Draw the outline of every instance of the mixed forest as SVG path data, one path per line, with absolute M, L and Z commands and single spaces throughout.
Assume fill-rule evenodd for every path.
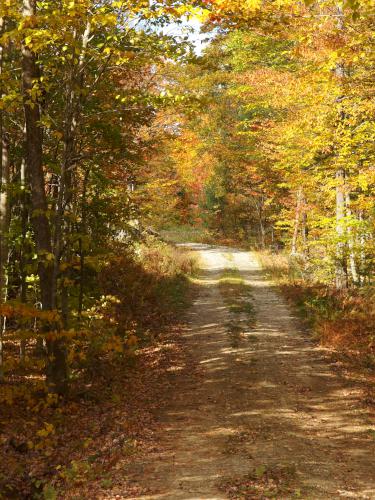
M 7 457 L 0 465 L 0 498 L 58 498 L 57 490 L 88 481 L 91 466 L 72 458 L 89 452 L 100 432 L 97 406 L 113 413 L 125 399 L 130 416 L 132 402 L 143 391 L 150 399 L 149 378 L 154 378 L 150 350 L 166 330 L 174 330 L 182 312 L 192 299 L 189 281 L 199 263 L 172 243 L 190 240 L 251 248 L 323 343 L 341 350 L 356 363 L 374 369 L 375 292 L 374 287 L 375 255 L 375 10 L 372 0 L 305 0 L 201 0 L 0 0 L 0 372 L 1 444 Z M 191 21 L 198 22 L 205 39 L 202 51 L 196 50 Z M 105 476 L 100 484 L 104 490 L 112 481 Z M 80 451 L 77 444 L 81 435 L 86 436 Z

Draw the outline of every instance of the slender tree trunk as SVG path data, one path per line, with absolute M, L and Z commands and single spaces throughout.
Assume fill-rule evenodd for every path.
M 10 207 L 8 189 L 9 191 L 10 172 L 9 149 L 8 140 L 1 124 L 0 123 L 1 137 L 1 182 L 0 205 L 0 264 L 1 262 L 0 277 L 1 303 L 5 302 L 7 298 L 7 292 L 8 274 L 7 270 L 9 250 L 9 239 L 10 215 Z
M 260 242 L 261 248 L 264 249 L 265 247 L 265 230 L 264 226 L 263 221 L 262 219 L 259 220 L 259 224 Z
M 262 195 L 260 201 L 257 205 L 258 212 L 259 230 L 259 235 L 260 245 L 263 250 L 265 247 L 265 230 L 263 216 L 263 204 L 264 200 Z
M 68 287 L 64 279 L 61 285 L 61 311 L 62 325 L 64 330 L 67 330 L 69 327 L 69 292 Z
M 27 204 L 26 187 L 26 163 L 24 159 L 22 159 L 20 170 L 21 196 L 21 242 L 22 240 L 20 259 L 20 299 L 22 303 L 27 303 L 26 264 L 26 238 L 28 218 L 29 217 Z M 21 338 L 20 345 L 20 362 L 24 364 L 26 352 L 26 340 Z
M 2 230 L 3 212 L 3 208 L 1 205 L 0 210 L 0 279 L 0 305 L 2 304 L 4 295 L 4 280 L 5 268 L 3 260 L 2 247 L 3 235 Z M 5 323 L 5 318 L 0 314 L 0 381 L 2 381 L 4 377 L 4 371 L 3 367 L 4 363 L 3 328 L 3 323 Z M 2 44 L 0 44 L 0 77 L 2 77 L 3 71 L 4 48 Z M 3 156 L 1 153 L 0 164 L 0 177 L 1 181 L 0 190 L 0 196 L 2 196 L 3 188 L 2 182 L 3 166 Z M 3 111 L 0 111 L 0 141 L 2 144 L 3 130 L 4 126 L 3 121 L 4 118 Z M 5 21 L 3 17 L 0 17 L 0 35 L 3 35 L 4 31 Z M 2 87 L 0 91 L 0 96 L 4 95 Z
M 82 238 L 83 237 L 80 237 L 79 242 L 79 247 L 80 269 L 80 277 L 79 286 L 78 307 L 78 316 L 80 320 L 82 317 L 83 306 L 84 286 L 84 277 L 85 255 L 83 247 Z
M 291 251 L 290 253 L 292 256 L 296 254 L 297 254 L 297 250 L 299 230 L 300 226 L 301 218 L 302 207 L 303 193 L 302 187 L 300 187 L 297 192 L 296 203 L 295 215 L 294 228 L 291 247 Z
M 9 148 L 8 141 L 2 129 L 3 128 L 0 124 L 1 136 L 1 182 L 0 205 L 0 296 L 0 304 L 4 304 L 7 300 L 8 290 L 8 272 L 9 250 L 10 207 L 8 194 L 9 184 L 9 176 L 10 172 L 9 163 Z M 0 316 L 0 381 L 3 377 L 3 338 L 6 328 L 6 316 Z
M 6 302 L 8 291 L 8 275 L 9 243 L 10 212 L 9 193 L 10 170 L 9 147 L 8 138 L 6 133 L 4 121 L 4 113 L 2 110 L 0 113 L 0 305 Z M 6 316 L 0 316 L 0 381 L 3 377 L 3 338 L 6 327 Z M 0 44 L 0 78 L 2 77 L 4 60 L 4 47 Z M 0 18 L 0 34 L 3 34 L 5 27 L 5 22 L 4 18 Z M 3 96 L 3 90 L 1 87 L 0 95 Z
M 347 287 L 347 262 L 346 255 L 345 232 L 345 227 L 344 223 L 345 215 L 345 173 L 343 169 L 338 169 L 336 173 L 336 233 L 337 237 L 336 256 L 336 286 L 339 290 Z
M 303 210 L 302 217 L 302 238 L 305 250 L 308 251 L 307 247 L 308 241 L 308 236 L 309 232 L 308 225 L 308 220 L 306 210 Z
M 88 20 L 81 40 L 82 42 L 81 51 L 77 67 L 73 67 L 68 83 L 67 81 L 64 132 L 64 136 L 63 140 L 64 144 L 63 156 L 61 166 L 61 173 L 56 208 L 54 242 L 53 247 L 55 256 L 54 263 L 54 280 L 57 287 L 57 282 L 59 274 L 60 262 L 62 257 L 63 239 L 64 214 L 70 203 L 72 198 L 72 189 L 73 169 L 76 153 L 76 141 L 77 131 L 80 119 L 81 103 L 82 96 L 81 92 L 84 84 L 84 65 L 87 48 L 90 39 L 91 25 Z M 66 324 L 69 313 L 69 296 L 67 287 L 62 283 L 61 290 L 61 300 L 63 320 Z M 81 305 L 81 296 L 79 302 Z
M 347 259 L 346 252 L 345 229 L 344 221 L 346 216 L 345 203 L 345 170 L 340 166 L 336 171 L 335 178 L 336 176 L 336 234 L 337 238 L 336 253 L 336 286 L 338 289 L 342 289 L 346 288 L 348 284 L 347 275 Z M 337 26 L 340 32 L 345 30 L 343 16 L 343 8 L 338 4 L 336 8 L 337 16 Z M 345 69 L 343 63 L 340 62 L 336 64 L 335 73 L 340 86 L 345 76 Z M 341 110 L 340 115 L 341 119 L 345 118 Z M 338 102 L 342 100 L 342 96 L 338 101 Z
M 84 281 L 85 277 L 84 275 L 85 257 L 85 252 L 82 239 L 82 236 L 81 236 L 79 240 L 80 271 L 79 295 L 78 302 L 78 312 L 79 318 L 81 318 L 83 309 Z M 81 235 L 85 235 L 86 233 L 86 220 L 87 212 L 86 207 L 87 199 L 87 187 L 90 171 L 91 170 L 87 169 L 84 176 L 81 206 L 81 227 L 80 229 Z
M 43 136 L 40 121 L 41 116 L 39 103 L 32 96 L 33 84 L 40 78 L 36 56 L 27 45 L 23 43 L 22 52 L 23 91 L 26 134 L 26 163 L 31 185 L 32 220 L 37 250 L 39 257 L 38 271 L 40 283 L 42 308 L 46 311 L 56 309 L 56 288 L 54 280 L 54 266 L 50 264 L 52 255 L 51 230 L 47 214 L 48 207 L 45 190 L 45 181 L 43 167 Z M 48 389 L 52 392 L 63 394 L 67 391 L 67 370 L 65 348 L 63 341 L 58 338 L 58 333 L 46 341 L 48 358 L 46 372 Z M 36 16 L 36 0 L 23 0 L 23 17 L 27 20 Z M 57 330 L 57 325 L 49 325 L 49 329 Z
M 360 211 L 358 216 L 361 224 L 360 225 L 360 234 L 359 239 L 360 253 L 359 257 L 360 261 L 359 270 L 359 281 L 361 285 L 365 285 L 365 278 L 367 274 L 365 268 L 366 261 L 365 248 L 365 241 L 366 241 L 364 229 L 363 224 L 363 213 L 364 212 Z
M 349 262 L 352 280 L 354 284 L 358 284 L 359 282 L 356 259 L 354 242 L 353 233 L 351 225 L 351 221 L 348 221 L 347 228 L 348 245 L 349 255 Z M 350 197 L 349 193 L 346 190 L 345 195 L 346 209 L 346 213 L 348 217 L 352 216 Z

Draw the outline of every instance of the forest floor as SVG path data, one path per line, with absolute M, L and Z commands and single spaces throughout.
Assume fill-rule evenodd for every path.
M 197 298 L 187 314 L 182 340 L 185 354 L 176 365 L 168 368 L 169 376 L 163 397 L 165 401 L 158 410 L 155 440 L 159 445 L 147 455 L 135 457 L 127 469 L 127 478 L 139 486 L 139 494 L 131 497 L 140 500 L 193 500 L 234 498 L 249 499 L 278 498 L 328 499 L 345 498 L 375 499 L 375 435 L 373 410 L 363 402 L 363 386 L 361 380 L 338 368 L 329 352 L 317 346 L 309 334 L 302 331 L 296 318 L 279 294 L 276 286 L 266 278 L 254 255 L 235 249 L 197 244 L 188 247 L 199 254 L 202 268 L 197 284 Z M 111 498 L 126 498 L 120 494 Z

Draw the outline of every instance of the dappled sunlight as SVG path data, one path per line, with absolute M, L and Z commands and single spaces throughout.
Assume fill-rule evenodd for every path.
M 295 469 L 302 498 L 333 499 L 340 488 L 340 496 L 351 496 L 351 490 L 346 488 L 348 473 L 355 479 L 357 498 L 375 498 L 375 476 L 368 472 L 375 449 L 374 442 L 368 432 L 369 427 L 364 410 L 358 407 L 356 391 L 348 390 L 349 378 L 345 381 L 329 368 L 322 350 L 299 330 L 297 322 L 287 307 L 274 290 L 274 285 L 265 279 L 255 259 L 245 251 L 195 244 L 188 247 L 202 253 L 201 261 L 204 268 L 200 277 L 200 293 L 191 311 L 187 313 L 188 324 L 184 337 L 202 372 L 194 382 L 186 377 L 180 380 L 178 389 L 162 417 L 162 422 L 167 428 L 167 446 L 174 454 L 155 465 L 154 482 L 166 485 L 160 478 L 168 478 L 169 491 L 165 490 L 158 496 L 143 496 L 144 500 L 153 498 L 195 500 L 228 498 L 218 490 L 217 485 L 223 477 L 240 476 L 259 466 L 273 467 L 277 464 Z M 219 284 L 222 275 L 228 268 L 228 251 L 232 256 L 232 266 L 239 268 L 242 280 L 229 293 L 234 293 L 243 281 L 250 286 L 251 295 L 246 299 L 255 304 L 255 317 L 253 326 L 245 328 L 236 345 L 231 345 L 228 318 L 236 318 L 215 284 Z M 237 318 L 240 323 L 243 319 L 242 312 Z
M 375 498 L 375 433 L 370 408 L 375 408 L 375 90 L 375 0 L 0 0 L 0 499 L 87 499 L 108 500 L 133 498 L 233 500 Z M 309 330 L 330 352 L 316 346 Z M 294 315 L 279 292 L 296 308 Z

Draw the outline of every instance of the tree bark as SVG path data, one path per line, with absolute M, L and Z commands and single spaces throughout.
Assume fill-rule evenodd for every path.
M 26 237 L 29 214 L 26 191 L 26 164 L 25 159 L 22 159 L 20 170 L 21 198 L 21 242 L 22 240 L 20 258 L 20 299 L 22 303 L 27 303 L 26 264 Z M 21 363 L 24 363 L 26 352 L 26 340 L 21 339 L 20 344 L 20 349 L 19 354 Z
M 81 229 L 80 227 L 81 236 L 79 240 L 80 273 L 79 289 L 78 306 L 78 315 L 81 320 L 83 308 L 84 286 L 85 272 L 84 274 L 85 266 L 85 252 L 82 239 L 82 235 L 86 235 L 86 220 L 87 212 L 86 208 L 87 200 L 87 187 L 89 178 L 90 170 L 86 169 L 83 181 L 83 185 L 81 207 Z
M 308 219 L 306 211 L 306 207 L 305 205 L 302 215 L 302 238 L 304 246 L 304 250 L 307 254 L 308 252 L 308 245 L 307 247 L 308 241 L 308 236 L 309 232 L 308 223 Z M 305 199 L 304 202 L 305 203 L 306 203 Z
M 32 95 L 34 82 L 39 80 L 40 74 L 35 53 L 24 43 L 22 47 L 22 77 L 26 135 L 25 140 L 26 164 L 30 180 L 32 210 L 32 222 L 39 259 L 38 272 L 40 284 L 42 308 L 46 311 L 50 311 L 56 309 L 56 288 L 54 280 L 54 271 L 50 224 L 47 213 L 48 207 L 45 189 L 45 181 L 43 167 L 43 135 L 40 123 L 41 116 L 39 102 Z M 67 389 L 67 368 L 64 342 L 58 337 L 58 333 L 54 333 L 53 338 L 49 338 L 46 342 L 47 350 L 47 363 L 46 372 L 48 391 L 60 394 L 65 394 Z M 36 0 L 23 0 L 23 18 L 28 21 L 36 16 Z M 47 328 L 57 331 L 59 326 L 51 324 Z
M 347 226 L 348 247 L 349 253 L 349 263 L 352 280 L 354 284 L 359 284 L 359 279 L 356 260 L 354 239 L 353 236 L 353 231 L 351 226 L 351 222 L 349 219 Z M 346 213 L 348 217 L 352 216 L 350 197 L 349 193 L 346 190 L 345 195 Z
M 9 243 L 10 212 L 9 193 L 10 169 L 9 148 L 9 144 L 4 122 L 4 113 L 2 110 L 0 113 L 0 305 L 6 303 L 8 292 L 8 275 Z M 6 327 L 6 316 L 0 316 L 0 381 L 3 377 L 3 338 Z M 2 78 L 4 61 L 4 47 L 0 44 L 0 78 Z M 5 19 L 0 17 L 0 34 L 4 34 L 5 24 Z M 0 90 L 0 97 L 4 96 L 2 87 Z
M 292 256 L 297 254 L 298 238 L 299 231 L 301 219 L 303 192 L 302 187 L 300 187 L 297 192 L 296 202 L 295 219 L 294 224 L 294 228 L 292 240 L 290 256 L 291 254 Z
M 366 240 L 363 225 L 363 213 L 361 210 L 358 215 L 358 220 L 359 218 L 361 228 L 360 232 L 359 241 L 360 250 L 359 254 L 359 263 L 360 261 L 359 270 L 359 284 L 364 285 L 366 281 L 366 277 L 367 273 L 365 267 L 366 262 L 365 245 Z
M 4 277 L 4 265 L 2 251 L 2 246 L 3 236 L 2 227 L 0 227 L 0 306 L 3 301 Z M 5 322 L 5 318 L 0 315 L 0 381 L 2 381 L 4 377 L 4 370 L 3 368 L 4 362 L 3 329 L 3 323 Z M 0 77 L 2 77 L 3 69 L 4 47 L 0 43 Z M 0 141 L 2 144 L 3 130 L 4 125 L 3 122 L 3 110 L 0 113 Z M 1 36 L 4 32 L 5 21 L 3 17 L 0 17 L 0 34 Z M 2 179 L 3 169 L 3 156 L 1 153 L 0 162 L 0 179 Z M 0 208 L 0 226 L 2 226 L 3 214 L 2 205 Z M 1 181 L 0 190 L 0 196 L 2 196 L 3 185 Z M 2 87 L 0 91 L 0 95 L 2 98 L 3 92 Z

